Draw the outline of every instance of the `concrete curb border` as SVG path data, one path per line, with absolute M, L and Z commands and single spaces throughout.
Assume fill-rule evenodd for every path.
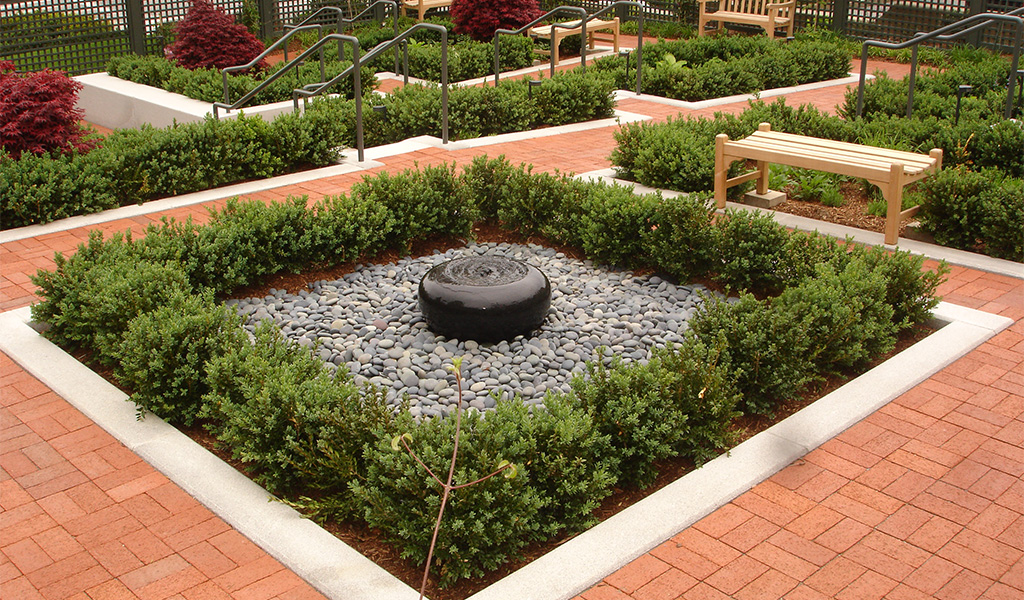
M 604 522 L 473 596 L 471 600 L 506 599 L 567 600 L 760 482 L 908 390 L 1012 324 L 1010 319 L 942 302 L 933 315 L 944 328 L 796 414 Z M 169 425 L 152 415 L 139 422 L 127 396 L 37 333 L 30 325 L 30 307 L 0 314 L 0 350 L 239 531 L 330 598 L 341 600 L 413 599 L 418 593 L 286 505 L 268 501 L 273 496 Z
M 937 308 L 933 318 L 944 328 L 769 429 L 757 435 L 604 522 L 587 531 L 475 595 L 469 600 L 495 600 L 513 597 L 522 600 L 566 600 L 578 594 L 782 469 L 869 415 L 1012 324 L 1012 319 L 944 303 Z

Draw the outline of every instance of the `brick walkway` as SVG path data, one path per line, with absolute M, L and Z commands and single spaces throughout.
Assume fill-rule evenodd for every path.
M 833 440 L 580 595 L 581 599 L 771 598 L 1018 599 L 1024 592 L 1024 281 L 957 267 L 940 290 L 948 301 L 1014 318 L 1013 326 Z M 5 600 L 41 598 L 107 599 L 314 598 L 320 595 L 0 353 L 0 596 Z M 382 160 L 387 172 L 441 162 L 466 162 L 481 153 L 533 164 L 538 171 L 582 172 L 609 167 L 613 128 L 608 128 L 469 150 L 428 149 Z M 35 298 L 28 274 L 53 265 L 53 251 L 69 253 L 88 235 L 85 228 L 0 244 L 0 312 L 27 305 Z M 343 192 L 364 175 L 358 172 L 251 195 L 269 202 L 294 194 L 322 195 Z M 136 234 L 163 216 L 203 218 L 216 202 L 100 224 L 105 233 L 131 228 Z M 843 99 L 841 87 L 790 94 L 786 103 L 832 108 Z M 681 112 L 664 105 L 627 98 L 619 108 L 663 119 Z M 745 102 L 687 114 L 742 111 Z

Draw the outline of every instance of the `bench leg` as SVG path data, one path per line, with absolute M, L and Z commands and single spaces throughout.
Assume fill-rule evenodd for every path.
M 759 174 L 756 180 L 756 190 L 758 194 L 763 195 L 767 194 L 768 190 L 769 176 L 769 163 L 765 161 L 756 161 L 756 169 Z
M 889 245 L 895 245 L 898 241 L 899 233 L 902 217 L 902 201 L 904 168 L 902 164 L 894 163 L 890 170 L 890 179 L 886 187 L 883 187 L 883 196 L 886 201 L 887 209 L 884 233 L 884 244 Z
M 714 184 L 714 197 L 717 208 L 722 209 L 726 208 L 727 178 L 729 165 L 725 161 L 725 144 L 729 139 L 727 134 L 720 134 L 716 136 L 715 149 Z

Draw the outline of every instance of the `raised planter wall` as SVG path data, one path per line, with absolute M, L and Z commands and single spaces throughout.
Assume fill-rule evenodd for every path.
M 157 88 L 120 79 L 104 73 L 94 73 L 75 77 L 83 86 L 79 93 L 77 107 L 85 112 L 84 120 L 97 125 L 112 129 L 140 128 L 145 123 L 161 129 L 176 123 L 188 123 L 202 121 L 213 112 L 213 104 L 196 100 Z M 232 112 L 219 111 L 222 118 L 233 118 L 240 112 L 250 115 L 259 115 L 269 120 L 278 115 L 293 110 L 293 104 L 290 100 L 272 104 L 248 107 Z

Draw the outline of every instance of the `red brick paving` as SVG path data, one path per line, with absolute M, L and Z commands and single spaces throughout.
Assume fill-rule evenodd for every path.
M 1024 596 L 1024 335 L 1024 281 L 955 266 L 940 291 L 948 301 L 1011 317 L 1016 324 L 834 439 L 581 594 L 579 600 L 620 599 L 777 598 L 1014 599 Z M 316 598 L 320 595 L 4 356 L 0 356 L 0 583 L 4 599 L 73 598 L 77 600 L 133 598 Z M 581 172 L 608 167 L 614 129 L 609 128 L 470 150 L 431 149 L 383 160 L 388 171 L 444 162 L 466 162 L 481 153 L 534 164 L 537 171 Z M 84 228 L 0 245 L 0 311 L 25 306 L 35 299 L 28 273 L 51 267 L 54 251 L 69 253 L 87 236 Z M 340 193 L 364 175 L 355 173 L 251 195 L 268 203 L 290 195 Z M 163 215 L 202 220 L 215 202 L 98 225 L 107 234 L 129 228 L 137 235 Z M 810 103 L 829 111 L 842 101 L 842 89 L 824 89 L 789 95 L 789 104 Z M 618 107 L 662 119 L 679 114 L 676 108 L 627 98 Z M 743 103 L 690 113 L 699 115 L 742 110 Z

